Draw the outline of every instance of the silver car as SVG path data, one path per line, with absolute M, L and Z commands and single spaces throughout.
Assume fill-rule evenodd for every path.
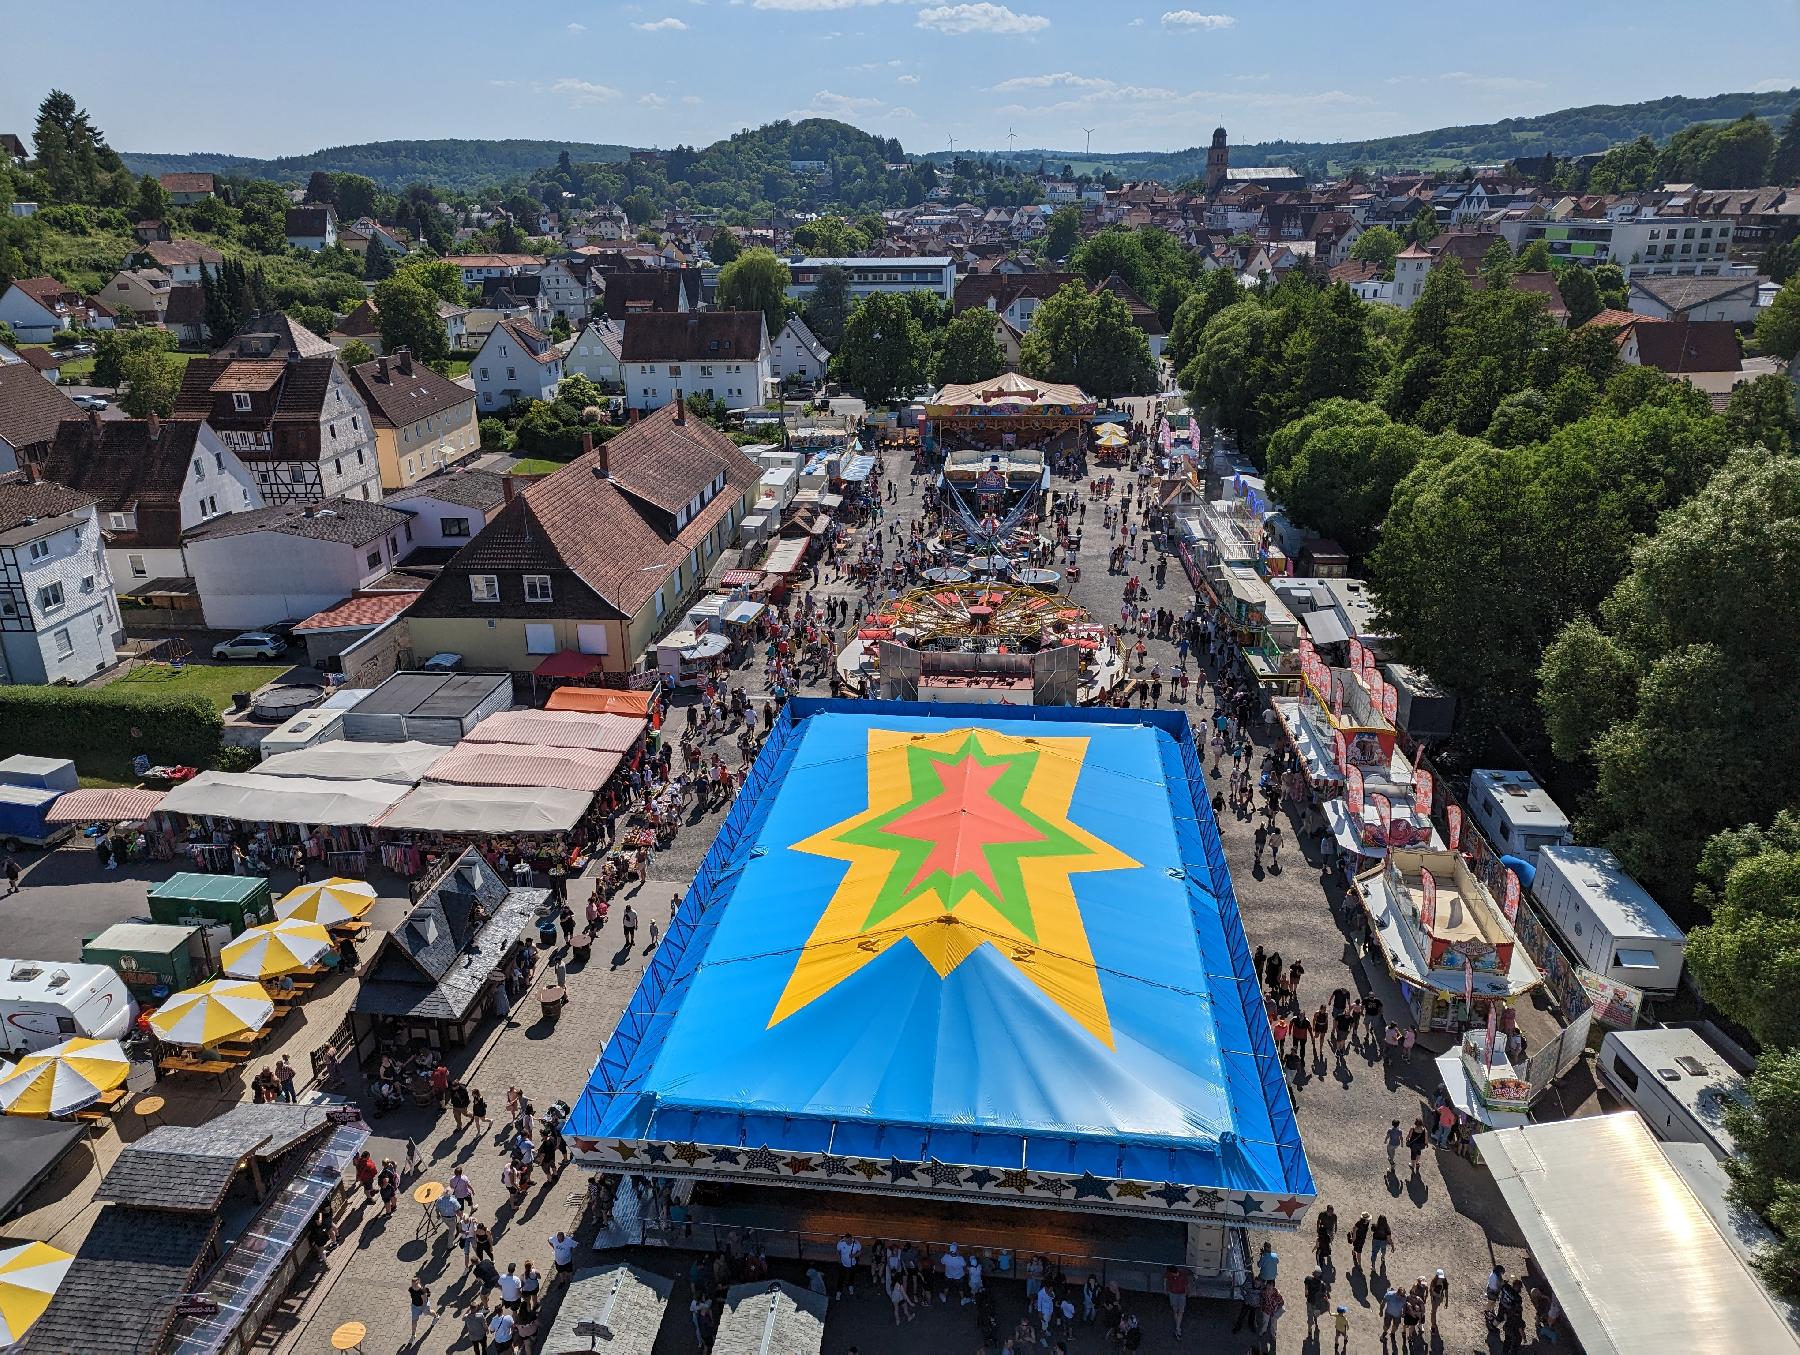
M 214 660 L 243 659 L 273 659 L 282 657 L 287 649 L 287 642 L 281 637 L 264 632 L 247 632 L 214 645 L 211 652 Z

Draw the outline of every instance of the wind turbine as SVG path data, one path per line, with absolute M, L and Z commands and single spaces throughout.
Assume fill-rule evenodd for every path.
M 1097 129 L 1089 128 L 1083 128 L 1086 138 L 1084 153 L 1091 154 L 1091 140 L 1092 132 Z
M 1007 134 L 1009 145 L 1009 160 L 1012 155 L 1014 150 L 1014 144 L 1016 140 L 1016 133 L 1010 126 Z

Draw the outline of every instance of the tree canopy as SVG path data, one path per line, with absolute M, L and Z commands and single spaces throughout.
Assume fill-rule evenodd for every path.
M 831 365 L 840 382 L 861 393 L 871 405 L 884 405 L 925 385 L 929 375 L 930 346 L 925 327 L 904 295 L 885 293 L 870 296 L 857 305 L 845 325 L 840 347 L 834 352 Z
M 1122 299 L 1106 291 L 1093 293 L 1076 281 L 1065 285 L 1036 309 L 1020 349 L 1022 372 L 1042 380 L 1075 384 L 1087 393 L 1103 398 L 1151 392 L 1157 387 L 1147 339 Z
M 771 337 L 779 332 L 785 320 L 787 289 L 791 281 L 791 273 L 786 264 L 767 248 L 754 248 L 743 251 L 735 260 L 721 268 L 716 291 L 716 304 L 719 309 L 742 311 L 759 310 L 763 312 Z

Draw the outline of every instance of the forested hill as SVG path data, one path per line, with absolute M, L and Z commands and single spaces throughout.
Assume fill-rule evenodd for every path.
M 1601 151 L 1645 134 L 1660 145 L 1692 123 L 1732 121 L 1749 113 L 1781 125 L 1800 102 L 1800 87 L 1782 91 L 1725 93 L 1704 97 L 1673 96 L 1634 104 L 1600 104 L 1484 124 L 1459 126 L 1362 141 L 1324 142 L 1272 141 L 1231 145 L 1234 165 L 1287 164 L 1321 173 L 1340 173 L 1358 165 L 1374 170 L 1413 168 L 1438 169 L 1473 163 L 1493 163 L 1551 152 L 1563 157 Z M 1033 170 L 1041 160 L 1059 168 L 1066 162 L 1078 172 L 1100 174 L 1110 171 L 1123 180 L 1150 178 L 1179 183 L 1203 174 L 1205 144 L 1179 151 L 1106 154 L 1034 149 L 983 154 Z M 944 152 L 933 152 L 932 159 L 947 159 Z
M 303 184 L 314 171 L 361 174 L 390 189 L 424 181 L 450 192 L 474 191 L 525 177 L 556 161 L 565 150 L 572 160 L 591 163 L 624 161 L 631 148 L 619 145 L 519 139 L 497 140 L 440 139 L 413 141 L 394 140 L 327 148 L 304 155 L 259 159 L 226 154 L 123 152 L 121 157 L 134 174 L 158 175 L 174 172 L 209 172 Z

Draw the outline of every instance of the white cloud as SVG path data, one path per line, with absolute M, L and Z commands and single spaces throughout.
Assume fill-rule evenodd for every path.
M 1081 76 L 1069 71 L 1062 71 L 1053 73 L 1009 78 L 991 87 L 992 92 L 1007 92 L 1035 88 L 1076 88 L 1109 89 L 1113 87 L 1114 82 L 1106 78 Z
M 576 35 L 586 31 L 586 26 L 578 22 L 570 22 L 567 26 L 567 32 L 572 35 Z
M 884 116 L 889 119 L 902 120 L 911 119 L 916 116 L 914 112 L 909 106 L 898 105 L 889 109 Z
M 562 78 L 549 85 L 549 93 L 565 96 L 577 106 L 608 102 L 620 97 L 620 91 L 605 85 L 573 78 Z
M 900 0 L 752 0 L 754 9 L 793 12 L 816 12 L 840 10 L 900 2 Z
M 686 23 L 678 18 L 672 16 L 653 21 L 632 23 L 631 27 L 638 31 L 646 32 L 669 31 L 684 31 L 689 27 Z
M 1234 16 L 1223 14 L 1210 14 L 1185 9 L 1166 11 L 1160 16 L 1163 27 L 1199 30 L 1217 30 L 1231 27 L 1237 22 Z
M 639 97 L 638 103 L 652 109 L 658 109 L 666 105 L 668 101 L 665 97 L 655 93 L 647 93 Z
M 1049 18 L 1041 15 L 1017 13 L 1005 6 L 981 0 L 980 2 L 938 6 L 921 10 L 917 17 L 917 26 L 949 35 L 980 33 L 998 35 L 1013 35 L 1037 32 L 1051 25 Z
M 903 74 L 897 77 L 896 83 L 903 85 L 917 85 L 920 81 L 920 77 L 913 74 Z
M 1140 27 L 1144 25 L 1145 20 L 1140 16 L 1130 20 L 1126 27 Z
M 881 107 L 883 101 L 874 97 L 846 95 L 827 90 L 820 90 L 813 96 L 809 106 L 812 111 L 831 116 L 842 116 Z
M 700 96 L 690 94 L 682 96 L 681 101 L 684 105 L 697 106 L 704 102 Z
M 1786 90 L 1800 85 L 1800 78 L 1770 78 L 1757 81 L 1747 87 L 1753 92 L 1777 92 Z

